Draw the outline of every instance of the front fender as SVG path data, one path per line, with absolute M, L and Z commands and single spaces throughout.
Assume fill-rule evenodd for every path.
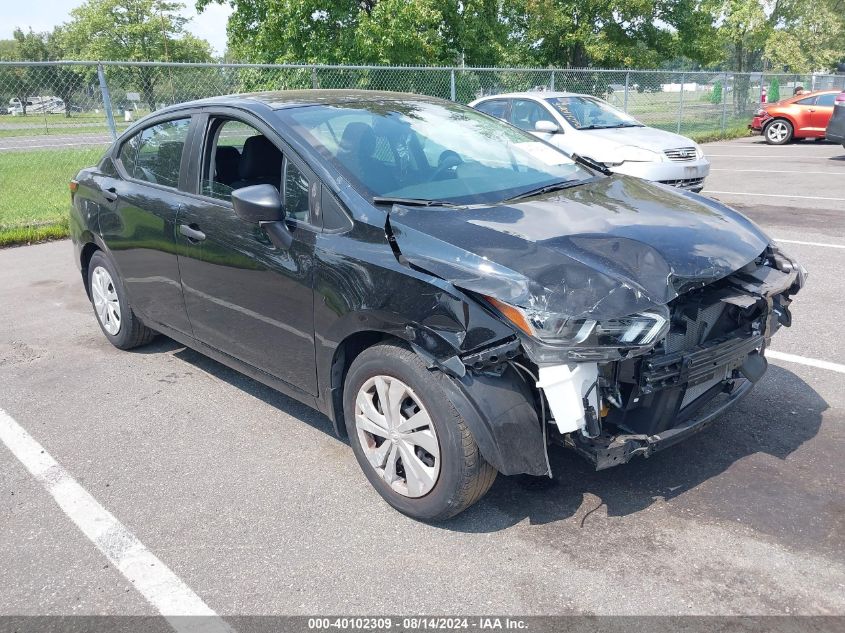
M 514 369 L 509 366 L 501 376 L 476 375 L 470 372 L 460 379 L 447 376 L 441 383 L 455 407 L 467 423 L 483 457 L 502 475 L 526 474 L 540 476 L 549 474 L 541 425 L 526 384 Z

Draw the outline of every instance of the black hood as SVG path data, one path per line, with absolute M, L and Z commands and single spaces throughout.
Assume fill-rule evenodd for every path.
M 748 218 L 710 199 L 633 178 L 609 177 L 526 201 L 460 209 L 394 206 L 388 220 L 400 255 L 410 264 L 452 282 L 457 286 L 527 308 L 544 309 L 576 317 L 614 318 L 668 302 L 680 294 L 728 276 L 761 255 L 771 240 Z

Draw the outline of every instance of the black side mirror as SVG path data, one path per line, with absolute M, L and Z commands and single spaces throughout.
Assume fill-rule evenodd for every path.
M 274 186 L 267 184 L 259 184 L 234 190 L 231 195 L 235 213 L 243 220 L 254 223 L 273 222 L 284 220 L 284 213 L 282 201 L 279 192 Z
M 282 201 L 279 192 L 274 186 L 267 184 L 260 184 L 237 189 L 232 192 L 232 200 L 235 213 L 246 222 L 256 223 L 264 229 L 275 246 L 281 249 L 287 249 L 292 245 L 293 236 L 284 221 L 285 213 Z

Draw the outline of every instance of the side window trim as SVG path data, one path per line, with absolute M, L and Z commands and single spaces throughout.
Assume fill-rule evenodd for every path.
M 115 144 L 112 154 L 112 159 L 120 176 L 125 180 L 134 183 L 182 193 L 190 193 L 184 187 L 186 181 L 183 180 L 192 151 L 191 143 L 195 126 L 195 111 L 191 110 L 165 114 L 152 120 L 132 134 L 120 139 L 120 142 Z M 189 127 L 184 148 L 181 156 L 179 173 L 176 187 L 153 182 L 137 178 L 129 174 L 120 158 L 120 154 L 125 144 L 152 128 L 158 125 L 172 121 L 185 120 L 189 120 Z M 136 161 L 140 147 L 140 143 L 136 150 Z

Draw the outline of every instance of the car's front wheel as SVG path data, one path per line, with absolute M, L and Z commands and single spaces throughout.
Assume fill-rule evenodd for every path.
M 767 143 L 777 145 L 784 145 L 792 140 L 794 131 L 792 124 L 788 121 L 781 119 L 777 119 L 768 124 L 764 132 Z
M 156 336 L 155 332 L 144 325 L 133 312 L 115 266 L 102 251 L 96 251 L 88 263 L 88 286 L 90 299 L 100 327 L 107 339 L 117 348 L 127 350 L 148 343 Z
M 347 430 L 354 453 L 367 478 L 386 501 L 401 512 L 420 520 L 437 521 L 454 516 L 479 500 L 492 487 L 497 471 L 485 461 L 465 421 L 449 400 L 439 381 L 449 379 L 439 372 L 429 370 L 414 351 L 386 342 L 367 349 L 356 358 L 348 372 L 344 388 L 344 415 Z

